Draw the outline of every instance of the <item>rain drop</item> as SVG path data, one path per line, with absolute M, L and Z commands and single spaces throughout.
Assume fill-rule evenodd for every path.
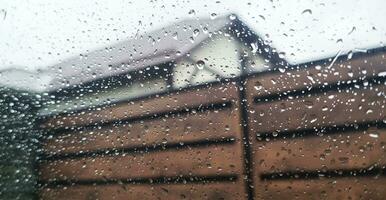
M 378 73 L 378 76 L 382 77 L 380 76 L 386 76 L 386 71 Z
M 212 19 L 212 20 L 217 18 L 217 14 L 215 13 L 211 13 L 210 15 L 210 19 Z
M 254 89 L 257 90 L 261 90 L 263 88 L 262 84 L 258 81 L 256 81 L 254 85 Z
M 194 29 L 193 33 L 193 37 L 195 37 L 199 35 L 200 31 L 199 29 Z
M 302 14 L 310 14 L 311 15 L 312 14 L 312 10 L 310 9 L 306 9 L 302 11 Z
M 192 9 L 187 13 L 191 16 L 194 16 L 196 13 L 194 9 Z
M 176 32 L 172 34 L 173 39 L 178 40 L 178 33 Z
M 202 60 L 198 60 L 196 63 L 196 67 L 199 69 L 203 69 L 205 65 L 205 62 Z
M 229 16 L 230 21 L 231 20 L 235 20 L 236 19 L 236 15 L 232 14 Z

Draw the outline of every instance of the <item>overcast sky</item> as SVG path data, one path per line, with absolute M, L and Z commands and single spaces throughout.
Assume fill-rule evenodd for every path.
M 147 1 L 143 0 L 133 1 L 109 0 L 95 1 L 81 0 L 0 0 L 0 70 L 11 66 L 31 70 L 47 67 L 69 57 L 104 46 L 110 45 L 115 42 L 129 39 L 137 33 L 144 33 L 180 20 L 188 18 L 209 18 L 214 13 L 218 15 L 229 13 L 236 13 L 243 21 L 260 35 L 272 41 L 272 45 L 285 53 L 288 60 L 296 63 L 335 55 L 338 51 L 359 50 L 371 47 L 382 47 L 386 41 L 386 0 L 339 0 L 311 1 L 285 0 L 281 1 L 269 0 L 247 1 L 232 0 L 206 1 L 193 0 L 189 1 Z

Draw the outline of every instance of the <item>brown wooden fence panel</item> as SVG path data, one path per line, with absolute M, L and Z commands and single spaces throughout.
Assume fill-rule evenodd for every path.
M 301 180 L 288 180 L 266 181 L 262 182 L 257 191 L 256 197 L 259 199 L 270 199 L 274 200 L 279 199 L 293 199 L 306 200 L 313 199 L 317 200 L 322 199 L 329 199 L 333 200 L 340 199 L 348 199 L 355 200 L 362 199 L 383 200 L 386 195 L 386 190 L 383 188 L 386 183 L 386 178 L 382 177 L 354 177 L 350 178 L 317 179 Z
M 385 183 L 386 149 L 386 133 L 384 124 L 386 117 L 386 88 L 383 77 L 377 75 L 385 70 L 385 53 L 378 53 L 371 56 L 347 60 L 342 59 L 331 65 L 327 64 L 323 66 L 316 65 L 289 71 L 263 74 L 247 78 L 246 85 L 247 111 L 248 115 L 249 139 L 251 147 L 252 171 L 254 186 L 254 196 L 259 199 L 384 199 L 386 194 L 381 188 Z
M 254 147 L 254 161 L 259 164 L 255 166 L 255 170 L 264 173 L 276 173 L 290 171 L 324 171 L 338 169 L 361 169 L 359 168 L 369 169 L 372 167 L 386 166 L 386 130 L 371 127 L 363 131 L 358 131 L 340 132 L 329 135 L 299 138 L 283 140 L 284 139 L 258 142 Z
M 57 188 L 44 189 L 41 193 L 41 199 L 46 200 L 88 200 L 92 199 L 107 200 L 113 199 L 116 200 L 135 200 L 139 199 L 148 200 L 158 199 L 163 200 L 186 199 L 196 199 L 219 200 L 235 200 L 244 199 L 244 193 L 243 184 L 228 182 L 222 183 L 187 184 L 148 185 L 131 185 L 123 184 L 119 185 L 97 186 L 71 186 L 64 189 L 63 188 L 55 189 Z
M 386 59 L 386 55 L 383 51 L 369 56 L 367 55 L 361 57 L 357 57 L 350 60 L 346 59 L 339 60 L 333 64 L 329 63 L 308 66 L 306 69 L 302 68 L 289 71 L 288 70 L 283 73 L 274 73 L 258 75 L 258 78 L 248 80 L 248 84 L 246 90 L 249 96 L 262 97 L 276 94 L 286 92 L 313 88 L 315 87 L 332 84 L 342 83 L 346 83 L 352 80 L 375 77 L 377 77 L 379 73 L 385 71 Z
M 114 196 L 118 199 L 134 199 L 138 198 L 151 199 L 180 199 L 184 194 L 187 199 L 246 199 L 246 193 L 244 178 L 244 154 L 242 138 L 239 93 L 235 83 L 227 83 L 220 85 L 193 89 L 134 101 L 123 102 L 106 107 L 97 108 L 92 111 L 84 111 L 74 114 L 63 114 L 46 119 L 42 125 L 49 133 L 46 140 L 42 141 L 45 157 L 39 165 L 42 199 L 87 199 L 91 198 L 110 199 Z
M 52 137 L 44 142 L 44 149 L 48 154 L 74 153 L 84 151 L 91 151 L 100 149 L 115 148 L 132 148 L 144 146 L 175 144 L 181 142 L 186 143 L 198 141 L 207 141 L 220 140 L 226 138 L 240 138 L 240 130 L 239 125 L 240 121 L 238 111 L 233 109 L 225 109 L 221 110 L 198 112 L 193 114 L 165 117 L 158 119 L 142 120 L 125 124 L 113 125 L 101 128 L 95 128 L 90 130 L 78 131 L 71 131 Z
M 98 109 L 95 111 L 88 111 L 59 115 L 49 119 L 45 123 L 41 124 L 43 128 L 54 128 L 79 126 L 125 119 L 128 118 L 149 115 L 157 113 L 183 110 L 190 107 L 198 107 L 204 105 L 229 101 L 237 97 L 237 90 L 235 85 L 231 84 L 227 84 L 217 87 L 203 88 L 195 89 L 189 92 L 183 92 L 170 95 L 153 96 L 144 100 L 134 101 L 125 101 L 118 103 L 115 105 L 110 105 L 105 108 Z
M 242 155 L 241 149 L 236 148 L 232 145 L 213 145 L 197 148 L 187 148 L 175 150 L 154 152 L 148 152 L 136 154 L 131 154 L 116 156 L 107 156 L 73 159 L 66 159 L 42 164 L 41 170 L 43 180 L 71 179 L 72 180 L 92 180 L 104 178 L 109 179 L 140 178 L 167 177 L 190 176 L 208 176 L 219 175 L 240 174 L 242 170 L 240 159 Z
M 251 115 L 251 131 L 261 133 L 294 130 L 308 129 L 316 127 L 338 125 L 342 125 L 350 123 L 357 123 L 374 121 L 379 120 L 383 120 L 386 116 L 386 99 L 383 93 L 386 91 L 386 86 L 382 85 L 364 89 L 352 89 L 328 92 L 324 94 L 316 94 L 309 96 L 270 102 L 264 102 L 251 105 L 251 108 L 255 113 Z

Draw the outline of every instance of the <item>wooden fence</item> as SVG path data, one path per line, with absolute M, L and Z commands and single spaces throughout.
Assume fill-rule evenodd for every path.
M 135 100 L 129 100 L 87 111 L 58 115 L 46 118 L 40 126 L 48 131 L 42 146 L 44 154 L 39 165 L 40 177 L 40 198 L 48 199 L 227 199 L 385 199 L 386 193 L 382 186 L 386 183 L 385 171 L 386 161 L 385 149 L 386 141 L 385 117 L 386 93 L 385 79 L 382 75 L 386 65 L 385 53 L 379 52 L 364 57 L 360 56 L 349 60 L 339 59 L 333 64 L 315 64 L 285 71 L 281 70 L 258 74 L 229 81 L 151 96 Z
M 246 86 L 248 105 L 248 122 L 253 164 L 252 168 L 255 198 L 263 199 L 386 199 L 386 192 L 383 188 L 386 182 L 385 172 L 386 160 L 386 122 L 386 90 L 385 79 L 379 76 L 381 72 L 386 70 L 386 61 L 385 54 L 379 53 L 368 57 L 361 57 L 350 60 L 339 60 L 335 64 L 322 66 L 317 65 L 282 73 L 266 74 L 248 79 Z

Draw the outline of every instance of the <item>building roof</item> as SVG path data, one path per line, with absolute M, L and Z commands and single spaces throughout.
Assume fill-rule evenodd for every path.
M 237 33 L 244 32 L 243 38 L 248 37 L 254 38 L 253 41 L 247 38 L 248 42 L 255 42 L 260 48 L 269 49 L 267 53 L 263 51 L 265 57 L 283 64 L 289 64 L 296 65 L 327 58 L 324 54 L 318 58 L 298 60 L 291 59 L 288 54 L 281 55 L 276 52 L 285 52 L 274 40 L 270 43 L 260 40 L 258 35 L 239 20 L 234 14 L 215 18 L 213 19 L 193 19 L 180 21 L 163 28 L 144 35 L 135 35 L 132 39 L 120 42 L 107 47 L 87 52 L 63 61 L 54 65 L 43 68 L 33 72 L 29 71 L 24 71 L 19 68 L 10 68 L 0 71 L 0 85 L 25 90 L 39 92 L 51 92 L 100 79 L 123 74 L 149 66 L 167 62 L 173 61 L 187 54 L 212 35 L 220 32 L 233 30 Z M 347 51 L 337 52 L 336 56 L 341 56 L 348 53 Z M 336 55 L 328 55 L 331 57 Z
M 229 27 L 238 19 L 233 15 L 220 17 L 215 19 L 187 20 L 178 22 L 166 27 L 152 32 L 146 35 L 137 35 L 132 39 L 117 43 L 107 47 L 88 52 L 71 58 L 57 64 L 35 72 L 24 71 L 19 68 L 10 68 L 0 71 L 3 77 L 0 81 L 0 84 L 7 86 L 25 90 L 32 90 L 38 92 L 48 92 L 75 85 L 84 83 L 103 78 L 126 73 L 149 66 L 172 61 L 186 54 L 212 35 Z

